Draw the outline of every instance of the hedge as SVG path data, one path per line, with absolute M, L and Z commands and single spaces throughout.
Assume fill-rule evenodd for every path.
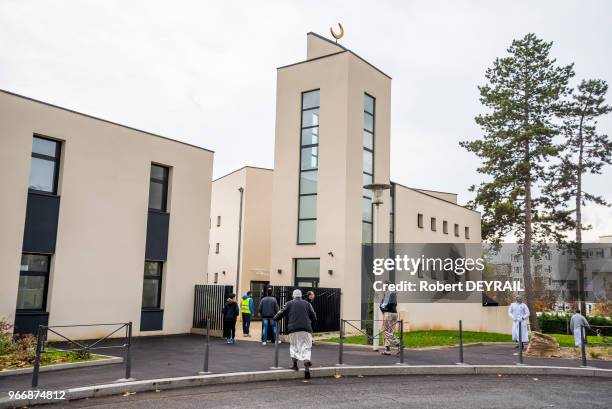
M 569 333 L 569 321 L 572 315 L 564 315 L 543 313 L 538 316 L 540 327 L 543 333 L 561 334 L 565 334 Z M 599 316 L 591 316 L 586 318 L 590 325 L 597 326 L 608 326 L 612 327 L 612 319 Z M 602 328 L 602 333 L 608 336 L 612 336 L 612 328 Z

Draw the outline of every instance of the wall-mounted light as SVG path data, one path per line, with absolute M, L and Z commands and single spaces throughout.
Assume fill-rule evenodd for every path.
M 282 274 L 282 269 L 278 269 L 277 272 L 278 274 Z
M 329 269 L 331 270 L 328 270 L 328 274 L 331 275 L 333 274 L 333 270 Z
M 328 254 L 329 256 L 334 257 L 334 255 L 332 251 L 329 251 Z
M 222 274 L 225 275 L 226 275 L 226 271 L 222 271 Z

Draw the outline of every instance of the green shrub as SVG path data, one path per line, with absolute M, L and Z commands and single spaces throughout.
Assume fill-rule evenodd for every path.
M 569 322 L 571 318 L 571 315 L 564 315 L 544 313 L 538 316 L 538 322 L 543 333 L 558 334 L 569 334 Z M 612 326 L 612 319 L 598 316 L 590 316 L 586 318 L 590 325 L 597 326 Z M 601 328 L 603 335 L 612 336 L 612 328 Z

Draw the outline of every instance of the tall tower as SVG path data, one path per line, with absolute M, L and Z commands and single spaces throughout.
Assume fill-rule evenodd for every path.
M 270 279 L 272 284 L 329 287 L 342 287 L 342 318 L 359 320 L 361 299 L 361 246 L 374 240 L 373 234 L 371 194 L 363 189 L 363 185 L 371 183 L 389 183 L 390 161 L 390 108 L 391 78 L 359 56 L 346 48 L 314 33 L 307 33 L 307 60 L 277 68 L 277 90 L 271 248 L 271 268 Z M 379 210 L 376 242 L 387 242 L 389 235 L 389 197 L 388 192 Z

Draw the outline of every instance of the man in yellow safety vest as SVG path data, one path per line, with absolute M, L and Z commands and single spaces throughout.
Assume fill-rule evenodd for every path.
M 242 314 L 243 334 L 246 337 L 250 337 L 249 331 L 250 327 L 251 318 L 254 313 L 254 309 L 252 296 L 252 292 L 248 291 L 241 299 L 241 306 L 240 310 Z

